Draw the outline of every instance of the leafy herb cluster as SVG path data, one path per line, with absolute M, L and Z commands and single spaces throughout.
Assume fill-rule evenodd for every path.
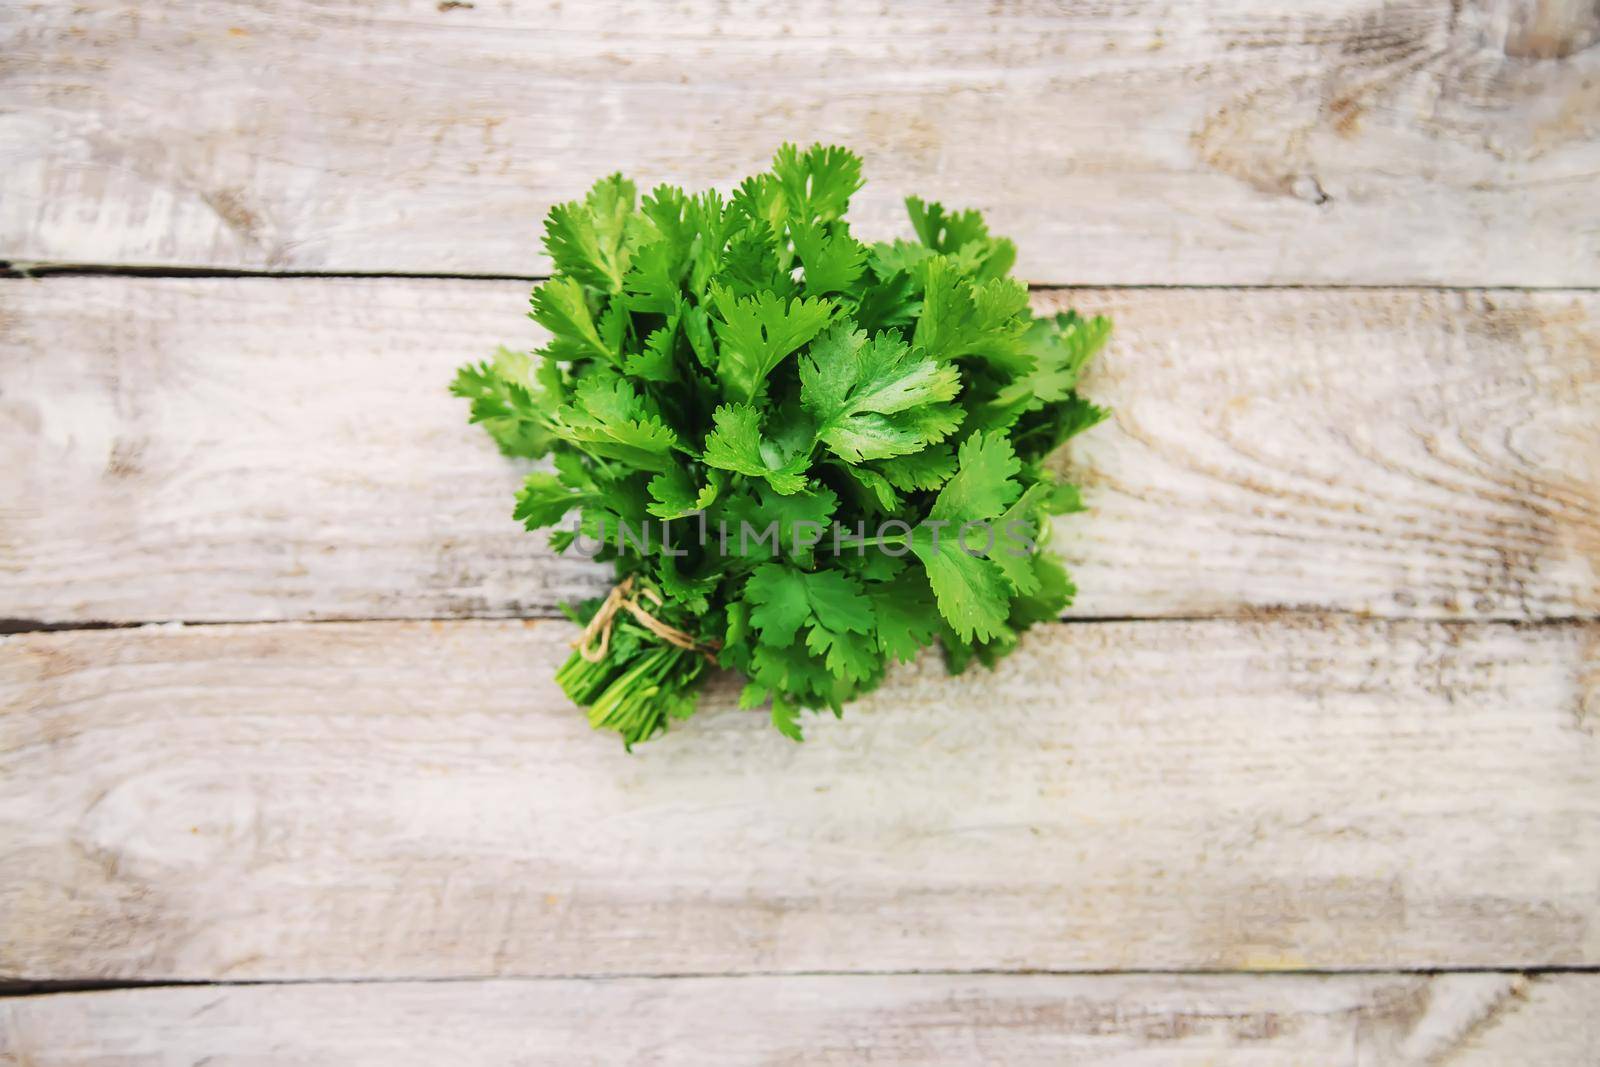
M 529 475 L 513 513 L 531 530 L 550 526 L 556 550 L 603 540 L 598 557 L 661 598 L 653 616 L 716 651 L 715 661 L 748 677 L 741 704 L 768 706 L 777 729 L 799 740 L 799 709 L 833 709 L 879 683 L 888 665 L 939 641 L 952 671 L 1008 653 L 1022 629 L 1058 615 L 1075 591 L 1065 571 L 1041 546 L 1052 514 L 1081 509 L 1078 492 L 1050 476 L 1043 463 L 1055 446 L 1107 416 L 1074 389 L 1081 373 L 1110 331 L 1105 318 L 1031 316 L 1026 286 L 1009 277 L 1015 245 L 989 233 L 979 213 L 906 199 L 917 240 L 863 244 L 843 218 L 861 182 L 861 159 L 840 147 L 784 145 L 768 171 L 745 180 L 731 196 L 660 186 L 642 198 L 620 173 L 599 181 L 583 200 L 554 207 L 544 225 L 554 275 L 532 291 L 532 315 L 551 339 L 532 355 L 501 349 L 493 362 L 462 368 L 451 387 L 508 456 L 550 457 L 554 469 Z M 594 663 L 574 653 L 557 678 L 594 725 L 617 730 L 629 746 L 692 714 L 710 656 L 664 643 L 624 613 L 617 616 L 606 656 Z M 979 528 L 1025 533 L 1026 552 L 1011 538 L 978 535 Z M 777 529 L 778 543 L 721 533 Z M 573 611 L 586 622 L 598 601 Z

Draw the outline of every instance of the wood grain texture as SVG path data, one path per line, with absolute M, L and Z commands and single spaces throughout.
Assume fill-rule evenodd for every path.
M 904 230 L 898 201 L 910 192 L 983 208 L 1022 244 L 1021 274 L 1039 283 L 1600 285 L 1600 61 L 1590 0 L 1247 0 L 1179 6 L 1161 2 L 860 5 L 841 0 L 729 5 L 703 0 L 637 5 L 518 0 L 453 4 L 356 0 L 134 6 L 120 0 L 7 5 L 0 13 L 0 170 L 0 258 L 304 270 L 529 274 L 543 269 L 536 238 L 543 212 L 606 173 L 724 188 L 763 164 L 780 140 L 848 142 L 867 154 L 870 183 L 860 202 L 861 232 L 879 237 Z
M 534 344 L 523 282 L 54 278 L 0 283 L 0 479 L 0 613 L 45 622 L 367 618 L 550 615 L 558 601 L 602 591 L 608 570 L 555 556 L 508 517 L 522 468 L 500 457 L 445 387 L 457 364 L 487 354 L 497 340 Z M 1082 591 L 1076 614 L 1119 617 L 1230 615 L 1287 608 L 1463 618 L 1587 617 L 1600 609 L 1600 295 L 1580 293 L 1492 293 L 1121 290 L 1036 293 L 1039 309 L 1071 304 L 1116 316 L 1118 333 L 1084 388 L 1117 417 L 1076 442 L 1064 459 L 1069 476 L 1086 484 L 1091 513 L 1060 520 L 1055 544 L 1072 565 Z
M 568 624 L 507 622 L 227 625 L 12 635 L 0 651 L 0 978 L 276 979 L 940 970 L 1503 968 L 1600 964 L 1600 626 L 1278 621 L 1057 624 L 1030 636 L 1000 670 L 952 678 L 926 658 L 836 720 L 809 716 L 807 744 L 788 743 L 757 713 L 732 710 L 735 685 L 721 685 L 695 721 L 627 756 L 614 737 L 592 732 L 550 679 L 574 632 Z
M 34 1067 L 175 1067 L 280 1064 L 403 1067 L 461 1062 L 466 1048 L 473 1063 L 690 1065 L 987 1063 L 1013 1065 L 1080 1063 L 1209 1067 L 1222 1063 L 1269 1067 L 1400 1067 L 1404 1065 L 1590 1067 L 1600 1049 L 1599 977 L 1569 974 L 1529 978 L 1499 972 L 1431 976 L 859 976 L 511 981 L 164 988 L 23 998 L 0 1002 L 0 1064 Z

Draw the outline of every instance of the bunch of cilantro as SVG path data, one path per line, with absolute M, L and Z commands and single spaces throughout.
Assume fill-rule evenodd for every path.
M 621 174 L 600 180 L 583 200 L 553 207 L 544 228 L 554 274 L 532 292 L 532 316 L 551 336 L 532 356 L 502 349 L 492 362 L 462 368 L 451 387 L 507 455 L 550 459 L 553 469 L 529 475 L 513 512 L 530 530 L 549 526 L 558 552 L 580 544 L 648 596 L 634 602 L 661 623 L 693 638 L 694 649 L 662 640 L 630 612 L 617 612 L 598 663 L 575 652 L 557 678 L 594 726 L 616 729 L 630 747 L 690 715 L 711 661 L 746 675 L 742 706 L 768 705 L 776 728 L 800 740 L 799 709 L 832 709 L 879 684 L 891 660 L 908 660 L 937 640 L 953 672 L 1007 654 L 1024 628 L 1059 615 L 1075 591 L 1062 566 L 1041 550 L 1053 514 L 1082 508 L 1075 487 L 1055 481 L 1044 465 L 1053 448 L 1107 416 L 1074 390 L 1082 370 L 1110 332 L 1108 319 L 1030 315 L 1026 286 L 1008 277 L 1016 247 L 988 233 L 980 214 L 907 199 L 916 242 L 862 244 L 843 217 L 861 183 L 861 159 L 840 147 L 783 145 L 768 172 L 746 179 L 731 196 L 661 186 L 641 199 Z M 569 610 L 586 623 L 599 600 Z

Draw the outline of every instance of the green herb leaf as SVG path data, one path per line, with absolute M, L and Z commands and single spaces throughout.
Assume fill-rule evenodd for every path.
M 677 443 L 675 434 L 654 415 L 627 381 L 596 376 L 579 381 L 572 403 L 557 409 L 554 433 L 591 456 L 618 460 L 642 470 L 661 471 L 672 465 L 668 455 Z
M 583 202 L 573 202 L 553 207 L 546 221 L 546 248 L 559 272 L 584 284 L 612 293 L 620 292 L 628 263 L 628 252 L 625 242 L 627 226 L 635 205 L 635 185 L 618 173 L 596 183 Z
M 833 306 L 820 299 L 794 299 L 786 305 L 783 299 L 770 293 L 744 298 L 736 298 L 729 289 L 714 285 L 709 293 L 718 317 L 714 323 L 720 347 L 720 362 L 716 369 L 727 395 L 735 401 L 750 402 L 760 393 L 769 375 L 779 362 L 815 337 L 827 324 L 833 313 Z
M 780 494 L 793 494 L 803 490 L 807 482 L 805 474 L 809 461 L 809 454 L 784 455 L 774 442 L 763 440 L 760 427 L 761 412 L 749 403 L 719 406 L 713 414 L 714 430 L 707 438 L 702 459 L 709 466 L 765 480 Z
M 952 365 L 940 363 L 908 347 L 895 332 L 881 333 L 869 342 L 864 332 L 851 330 L 848 323 L 840 323 L 817 340 L 800 363 L 801 401 L 818 419 L 818 436 L 833 452 L 851 463 L 913 453 L 949 435 L 959 424 L 963 413 L 947 404 L 961 389 L 960 372 Z

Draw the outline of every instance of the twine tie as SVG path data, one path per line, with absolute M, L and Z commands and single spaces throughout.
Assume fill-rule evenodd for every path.
M 572 645 L 586 661 L 598 663 L 604 658 L 608 650 L 615 619 L 619 611 L 625 610 L 651 633 L 673 646 L 703 655 L 709 662 L 716 663 L 712 651 L 720 647 L 720 642 L 699 643 L 691 635 L 658 619 L 639 603 L 639 597 L 647 598 L 658 608 L 664 604 L 661 596 L 647 585 L 634 592 L 635 577 L 629 576 L 611 590 L 580 636 Z

